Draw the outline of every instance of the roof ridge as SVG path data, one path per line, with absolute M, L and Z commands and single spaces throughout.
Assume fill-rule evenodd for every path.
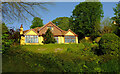
M 56 27 L 62 32 L 62 28 L 61 30 L 60 28 L 50 21 L 42 27 L 39 31 L 44 28 L 44 27 L 50 23 Z
M 43 26 L 42 26 L 40 30 L 39 31 L 42 29 L 43 29 L 43 27 L 44 27 L 49 23 L 52 21 L 49 21 L 48 23 Z

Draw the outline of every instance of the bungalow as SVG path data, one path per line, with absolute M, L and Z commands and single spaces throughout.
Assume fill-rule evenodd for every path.
M 43 36 L 47 30 L 49 28 L 53 34 L 55 39 L 56 39 L 57 42 L 55 42 L 59 44 L 64 43 L 78 43 L 78 35 L 74 33 L 74 32 L 69 29 L 68 31 L 65 31 L 61 29 L 54 24 L 50 21 L 50 22 L 45 25 L 41 27 L 38 27 L 36 28 L 23 31 L 23 27 L 21 24 L 20 31 L 21 38 L 20 43 L 22 45 L 26 45 L 24 44 L 28 45 L 31 44 L 29 45 L 34 44 L 32 45 L 40 44 L 44 44 L 42 43 L 43 39 Z

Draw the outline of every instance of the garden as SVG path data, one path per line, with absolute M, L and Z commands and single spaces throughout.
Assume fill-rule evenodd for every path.
M 120 37 L 119 39 L 118 37 L 119 41 L 114 38 L 117 35 L 113 34 L 108 34 L 108 35 L 104 35 L 101 39 L 99 43 L 95 43 L 84 39 L 80 41 L 82 42 L 78 44 L 54 44 L 36 45 L 27 45 L 21 46 L 19 45 L 11 47 L 8 51 L 7 49 L 4 55 L 3 53 L 3 58 L 2 71 L 5 72 L 119 72 L 119 57 L 119 53 L 118 48 L 120 48 L 120 46 L 116 44 L 118 43 L 116 42 L 120 42 Z M 109 39 L 109 35 L 113 38 Z M 100 50 L 100 48 L 104 49 L 105 50 Z M 113 41 L 112 43 L 112 47 L 111 45 L 111 41 Z M 108 48 L 110 49 L 112 50 L 108 50 Z M 107 39 L 107 40 L 105 39 L 106 37 Z M 109 53 L 106 52 L 110 51 L 109 52 Z M 104 42 L 107 41 L 109 42 Z M 117 40 L 115 41 L 113 40 Z
M 24 35 L 20 35 L 20 29 L 18 28 L 8 28 L 7 24 L 12 22 L 10 21 L 16 22 L 17 19 L 18 21 L 17 23 L 20 27 L 20 22 L 22 18 L 24 25 L 28 27 L 24 22 L 25 22 L 29 23 L 28 19 L 34 18 L 32 22 L 31 20 L 31 26 L 29 25 L 29 28 L 32 29 L 37 27 L 41 27 L 45 24 L 43 24 L 43 20 L 39 17 L 36 16 L 37 13 L 33 12 L 35 8 L 39 13 L 38 9 L 42 8 L 45 9 L 43 4 L 45 4 L 46 3 L 36 2 L 37 3 L 31 2 L 1 2 L 2 4 L 2 12 L 3 21 L 1 25 L 2 25 L 2 40 L 0 44 L 2 45 L 2 50 L 0 47 L 0 53 L 2 53 L 2 71 L 3 73 L 8 72 L 102 72 L 118 72 L 119 74 L 120 68 L 120 63 L 119 65 L 120 59 L 120 29 L 120 9 L 119 11 L 120 6 L 120 2 L 116 4 L 116 8 L 113 8 L 114 14 L 114 16 L 111 16 L 107 18 L 102 19 L 104 16 L 103 9 L 103 5 L 106 4 L 98 1 L 100 0 L 95 0 L 99 2 L 86 2 L 91 0 L 85 0 L 85 2 L 80 2 L 79 4 L 74 7 L 73 12 L 71 8 L 72 14 L 72 15 L 68 17 L 58 17 L 52 21 L 57 26 L 66 31 L 70 29 L 78 35 L 78 44 L 73 43 L 65 44 L 57 44 L 53 34 L 49 28 L 47 31 L 43 36 L 44 38 L 43 45 L 20 45 L 21 36 L 25 36 Z M 56 8 L 58 9 L 53 12 L 55 13 L 60 10 L 60 8 Z M 63 3 L 59 4 L 57 5 L 62 5 Z M 87 40 L 86 37 L 90 37 Z M 26 11 L 24 12 L 21 11 Z

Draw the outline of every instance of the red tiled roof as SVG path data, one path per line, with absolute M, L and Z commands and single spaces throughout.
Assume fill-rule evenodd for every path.
M 24 34 L 28 31 L 30 30 L 26 30 L 22 32 L 24 33 Z
M 46 30 L 47 32 L 47 27 L 50 26 L 52 26 L 54 29 L 50 31 L 54 34 L 52 35 L 64 35 L 69 31 L 70 31 L 76 35 L 76 34 L 69 29 L 68 31 L 65 31 L 61 29 L 54 24 L 50 21 L 51 22 L 49 22 L 45 25 L 41 27 L 36 27 L 36 28 L 23 31 L 24 34 L 29 31 L 32 30 L 34 31 L 39 35 L 45 34 Z M 39 30 L 39 34 L 38 32 Z

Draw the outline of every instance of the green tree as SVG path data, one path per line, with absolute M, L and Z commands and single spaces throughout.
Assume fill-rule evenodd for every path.
M 113 33 L 114 29 L 115 31 L 115 26 L 112 22 L 112 20 L 108 17 L 106 18 L 102 21 L 101 25 L 103 28 L 101 30 L 101 34 L 109 33 Z
M 84 36 L 82 37 L 86 36 L 97 35 L 99 31 L 100 21 L 103 16 L 103 11 L 101 2 L 82 2 L 76 6 L 75 7 L 75 8 L 72 13 L 73 13 L 70 19 L 70 27 L 75 33 L 79 35 L 79 37 Z
M 9 32 L 9 30 L 5 24 L 6 23 L 2 23 L 2 51 L 4 54 L 5 50 L 9 49 L 9 48 L 13 42 L 15 40 L 10 39 L 9 37 L 11 36 Z
M 119 2 L 116 7 L 117 8 L 113 8 L 113 9 L 115 13 L 114 12 L 115 17 L 112 17 L 113 21 L 115 21 L 116 22 L 115 27 L 116 25 L 116 30 L 113 32 L 120 37 L 120 2 Z
M 48 29 L 44 36 L 43 44 L 44 42 L 44 44 L 55 43 L 56 41 L 54 37 L 54 36 L 50 30 L 51 29 Z
M 33 22 L 32 20 L 32 25 L 30 27 L 31 29 L 34 28 L 43 26 L 43 20 L 42 19 L 38 17 L 34 17 Z
M 57 25 L 57 26 L 63 30 L 67 30 L 66 31 L 69 29 L 69 18 L 67 17 L 59 17 L 54 20 L 52 22 Z

